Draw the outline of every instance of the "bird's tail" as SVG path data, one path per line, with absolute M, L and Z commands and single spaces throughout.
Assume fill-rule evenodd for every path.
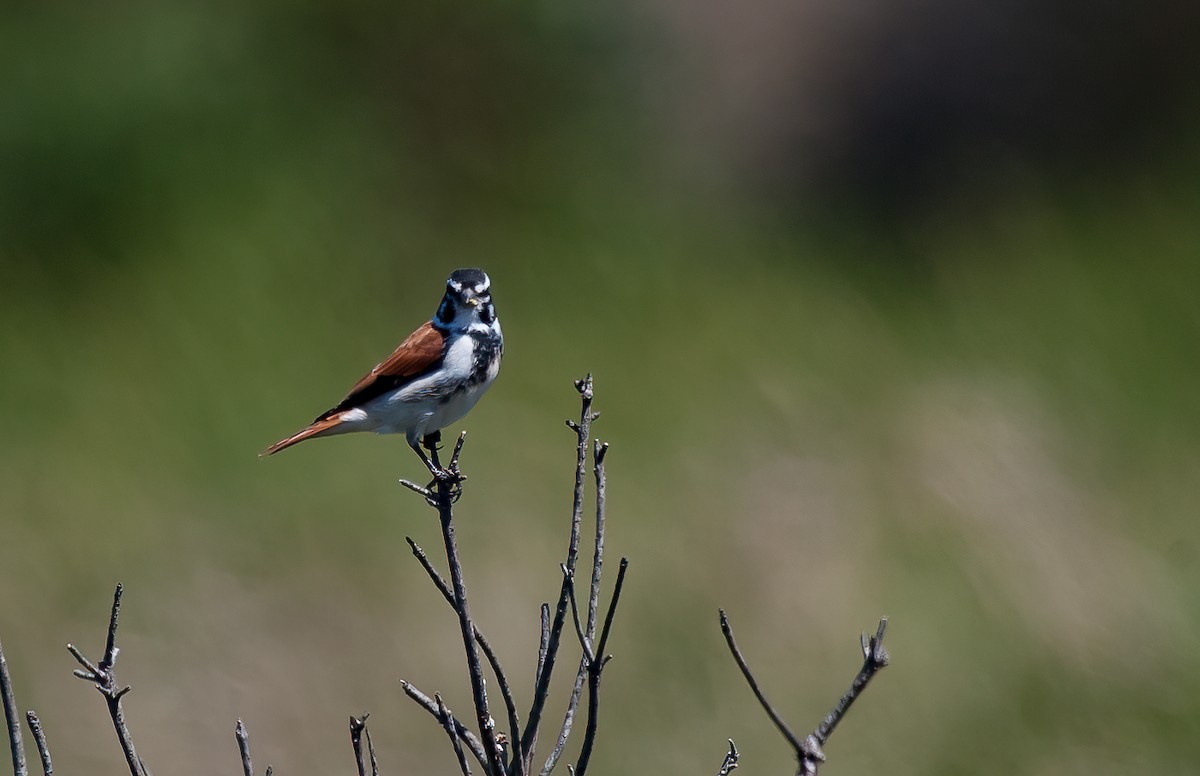
M 259 454 L 260 457 L 272 455 L 289 447 L 311 438 L 341 433 L 351 429 L 341 427 L 344 421 L 340 413 L 335 415 L 316 421 L 298 433 L 274 443 Z

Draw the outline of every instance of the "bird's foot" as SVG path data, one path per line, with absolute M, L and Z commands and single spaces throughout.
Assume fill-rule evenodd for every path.
M 443 486 L 447 487 L 451 501 L 456 502 L 462 494 L 462 483 L 468 478 L 458 468 L 456 463 L 448 467 L 429 467 L 433 478 L 426 488 L 431 492 L 439 492 Z

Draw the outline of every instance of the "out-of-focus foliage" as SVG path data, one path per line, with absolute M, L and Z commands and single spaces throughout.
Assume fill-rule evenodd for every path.
M 715 608 L 728 608 L 749 659 L 798 728 L 816 723 L 856 668 L 855 633 L 888 613 L 893 662 L 828 747 L 830 773 L 1189 773 L 1200 755 L 1200 527 L 1200 291 L 1195 15 L 1182 4 L 1068 9 L 1009 2 L 972 14 L 940 1 L 918 13 L 885 4 L 803 8 L 768 2 L 699 6 L 662 0 L 642 5 L 518 4 L 484 7 L 373 3 L 10 4 L 0 19 L 0 628 L 22 706 L 39 709 L 62 772 L 117 775 L 123 766 L 98 700 L 72 676 L 63 642 L 101 639 L 112 583 L 127 584 L 121 669 L 138 750 L 155 770 L 190 775 L 236 768 L 233 720 L 247 719 L 257 760 L 298 775 L 351 767 L 344 720 L 365 708 L 389 772 L 452 772 L 447 742 L 395 684 L 402 675 L 465 711 L 470 703 L 452 616 L 406 553 L 405 534 L 436 548 L 434 516 L 394 480 L 421 470 L 400 440 L 360 436 L 321 440 L 263 462 L 254 453 L 336 401 L 357 376 L 432 312 L 449 269 L 478 264 L 491 273 L 508 344 L 502 379 L 471 416 L 460 530 L 475 614 L 518 678 L 532 676 L 538 603 L 555 593 L 570 501 L 572 378 L 594 370 L 610 464 L 610 552 L 633 560 L 607 672 L 596 773 L 712 773 L 733 736 L 749 773 L 789 773 L 788 752 L 762 718 L 721 643 Z

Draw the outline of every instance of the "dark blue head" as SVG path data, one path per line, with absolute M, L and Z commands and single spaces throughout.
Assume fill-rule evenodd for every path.
M 465 329 L 477 320 L 489 326 L 495 319 L 495 312 L 491 297 L 490 280 L 485 272 L 477 268 L 464 268 L 453 271 L 447 282 L 446 292 L 436 314 L 436 322 L 445 327 L 454 326 Z

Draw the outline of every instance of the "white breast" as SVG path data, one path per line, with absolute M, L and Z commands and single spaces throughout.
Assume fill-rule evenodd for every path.
M 404 433 L 410 443 L 459 420 L 470 411 L 498 375 L 499 359 L 490 364 L 484 380 L 472 386 L 466 386 L 474 371 L 474 344 L 470 336 L 460 335 L 453 338 L 441 368 L 369 403 L 365 408 L 378 433 Z

